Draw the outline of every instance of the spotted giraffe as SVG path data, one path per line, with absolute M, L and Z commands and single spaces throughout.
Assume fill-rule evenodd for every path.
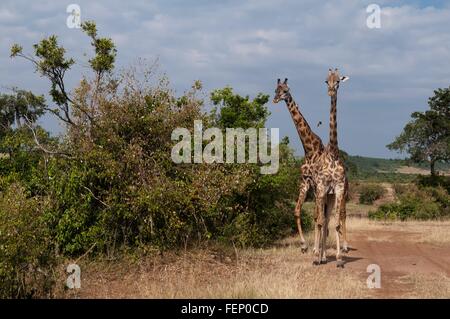
M 324 146 L 319 136 L 312 131 L 308 123 L 300 111 L 298 105 L 291 96 L 290 89 L 287 83 L 288 79 L 286 78 L 282 83 L 280 79 L 278 79 L 273 102 L 278 103 L 279 101 L 284 100 L 293 120 L 303 146 L 305 155 L 304 157 L 304 161 L 301 167 L 301 178 L 299 194 L 294 213 L 295 218 L 301 242 L 301 252 L 307 252 L 307 245 L 302 232 L 301 223 L 301 210 L 308 191 L 311 187 L 314 187 L 314 177 L 315 163 L 320 157 L 324 150 Z
M 323 167 L 317 168 L 318 174 L 320 180 L 316 181 L 316 214 L 318 221 L 316 224 L 315 243 L 315 249 L 318 253 L 319 258 L 314 264 L 326 263 L 326 239 L 328 232 L 328 223 L 334 208 L 335 210 L 336 259 L 338 267 L 343 267 L 344 263 L 340 254 L 341 250 L 340 245 L 340 234 L 343 238 L 343 243 L 342 252 L 348 252 L 348 246 L 346 232 L 346 197 L 348 190 L 348 180 L 346 174 L 345 167 L 340 157 L 339 152 L 337 134 L 337 93 L 341 81 L 345 82 L 349 77 L 340 77 L 337 69 L 333 70 L 330 69 L 326 81 L 328 94 L 331 98 L 330 117 L 330 131 L 329 142 L 318 161 Z M 323 211 L 319 210 L 324 207 Z
M 304 164 L 301 166 L 302 177 L 299 196 L 296 207 L 295 212 L 296 221 L 301 239 L 302 246 L 302 251 L 305 252 L 307 247 L 302 233 L 300 220 L 301 212 L 301 208 L 306 196 L 308 189 L 312 187 L 314 190 L 316 200 L 314 217 L 315 225 L 315 232 L 314 253 L 318 257 L 314 264 L 326 263 L 326 251 L 325 247 L 328 230 L 328 223 L 330 215 L 334 206 L 339 214 L 336 219 L 336 243 L 338 248 L 336 258 L 338 267 L 343 267 L 343 262 L 340 253 L 340 245 L 339 234 L 341 230 L 340 224 L 342 212 L 345 214 L 345 192 L 347 184 L 344 165 L 339 159 L 333 149 L 333 143 L 324 148 L 322 141 L 311 129 L 303 116 L 300 112 L 297 105 L 291 95 L 286 79 L 282 83 L 278 80 L 275 94 L 274 103 L 278 103 L 281 99 L 285 101 L 298 132 L 304 148 L 305 154 Z

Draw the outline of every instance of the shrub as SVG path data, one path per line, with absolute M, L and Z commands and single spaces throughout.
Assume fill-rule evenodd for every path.
M 46 200 L 34 197 L 30 198 L 23 187 L 18 184 L 13 184 L 0 194 L 0 298 L 49 297 L 54 283 L 53 276 L 53 268 L 55 264 L 55 257 L 51 242 L 47 232 L 47 228 L 42 219 L 42 213 L 46 208 L 48 204 Z
M 376 211 L 369 212 L 369 218 L 376 219 L 397 219 L 401 220 L 414 219 L 425 220 L 442 218 L 450 216 L 450 197 L 443 187 L 437 188 L 428 187 L 423 189 L 415 188 L 411 188 L 411 190 L 399 196 L 398 202 L 381 205 Z
M 241 245 L 239 246 L 263 246 L 291 233 L 297 229 L 295 223 L 294 212 L 297 194 L 299 177 L 299 169 L 295 162 L 291 162 L 290 164 L 282 163 L 278 173 L 273 175 L 253 175 L 255 179 L 244 192 L 231 199 L 231 202 L 242 210 L 235 210 L 236 218 L 229 219 L 229 224 L 224 227 L 222 240 L 232 241 Z M 302 223 L 304 231 L 312 228 L 312 217 L 306 211 L 302 211 Z M 280 147 L 286 147 L 281 144 Z
M 37 71 L 51 82 L 50 93 L 55 109 L 44 108 L 68 125 L 65 135 L 61 139 L 51 138 L 49 133 L 35 125 L 21 127 L 20 121 L 12 126 L 12 113 L 5 119 L 9 121 L 7 133 L 1 131 L 0 142 L 0 263 L 1 296 L 12 297 L 43 296 L 49 293 L 54 256 L 60 253 L 66 256 L 79 255 L 95 247 L 94 252 L 112 254 L 117 248 L 140 247 L 163 250 L 194 241 L 199 242 L 211 239 L 222 239 L 243 245 L 262 246 L 294 229 L 293 204 L 298 195 L 299 165 L 287 143 L 280 143 L 280 168 L 277 174 L 262 177 L 259 172 L 259 164 L 226 165 L 194 164 L 175 164 L 171 158 L 171 149 L 177 141 L 171 140 L 174 128 L 187 128 L 192 136 L 195 120 L 202 120 L 205 127 L 263 127 L 269 114 L 266 105 L 270 96 L 260 93 L 253 99 L 234 94 L 231 88 L 213 91 L 211 101 L 215 107 L 210 114 L 204 114 L 200 81 L 196 81 L 191 90 L 178 97 L 168 85 L 168 78 L 152 79 L 154 71 L 140 64 L 121 73 L 113 73 L 116 50 L 110 38 L 98 38 L 95 23 L 85 22 L 81 28 L 89 35 L 96 54 L 89 62 L 94 78 L 84 77 L 72 92 L 66 91 L 64 75 L 76 61 L 65 56 L 65 49 L 58 44 L 56 36 L 50 36 L 34 46 L 34 55 L 25 55 L 19 45 L 13 45 L 10 55 L 23 57 L 34 62 Z M 304 215 L 304 228 L 311 224 L 311 219 Z M 22 186 L 15 184 L 16 179 L 20 181 Z M 14 125 L 21 129 L 13 131 Z
M 419 175 L 416 180 L 416 184 L 421 187 L 429 187 L 427 186 L 436 187 L 442 187 L 448 192 L 446 193 L 450 193 L 450 176 L 434 175 L 436 176 L 428 175 Z
M 396 183 L 395 184 L 394 182 L 393 187 L 395 194 L 397 197 L 404 194 L 408 192 L 415 191 L 417 188 L 418 187 L 414 184 Z
M 34 62 L 37 72 L 51 81 L 50 95 L 54 103 L 51 113 L 68 125 L 63 139 L 53 139 L 43 132 L 31 134 L 28 126 L 24 131 L 28 134 L 29 147 L 24 147 L 23 160 L 30 158 L 29 149 L 36 149 L 34 161 L 30 161 L 29 169 L 10 167 L 11 161 L 0 161 L 0 174 L 6 171 L 18 174 L 29 190 L 37 191 L 33 195 L 48 196 L 51 200 L 42 217 L 52 241 L 60 252 L 67 256 L 79 255 L 93 247 L 100 253 L 113 253 L 117 247 L 148 246 L 163 250 L 189 242 L 221 238 L 245 245 L 263 245 L 283 235 L 293 224 L 293 203 L 298 195 L 299 166 L 286 142 L 281 143 L 279 173 L 271 176 L 260 176 L 258 164 L 226 165 L 192 164 L 175 164 L 171 158 L 172 147 L 179 142 L 171 140 L 174 128 L 186 128 L 192 136 L 195 120 L 202 120 L 205 129 L 214 126 L 224 130 L 229 127 L 262 128 L 270 114 L 266 106 L 270 96 L 261 93 L 252 98 L 235 94 L 230 87 L 213 91 L 209 98 L 214 107 L 209 114 L 205 114 L 201 82 L 196 81 L 190 90 L 177 97 L 165 77 L 153 79 L 154 67 L 146 68 L 144 61 L 121 72 L 114 72 L 116 49 L 111 39 L 98 37 L 95 23 L 87 21 L 80 27 L 91 39 L 95 55 L 89 62 L 92 77 L 86 75 L 72 92 L 66 91 L 65 74 L 76 61 L 65 56 L 65 48 L 59 45 L 56 35 L 45 38 L 34 46 L 34 55 L 23 54 L 21 45 L 12 45 L 11 57 L 21 57 Z M 0 151 L 12 145 L 24 145 L 24 136 L 15 135 L 14 139 L 0 146 Z M 0 187 L 9 181 L 0 178 Z M 55 56 L 47 52 L 59 52 Z
M 80 255 L 94 245 L 97 251 L 109 253 L 122 246 L 151 246 L 160 249 L 169 249 L 189 242 L 220 239 L 245 245 L 258 246 L 267 244 L 289 232 L 294 222 L 292 203 L 298 195 L 299 165 L 287 143 L 280 143 L 280 167 L 278 173 L 273 175 L 261 175 L 258 164 L 225 165 L 221 164 L 175 164 L 170 157 L 172 146 L 177 142 L 171 141 L 171 133 L 178 126 L 193 130 L 194 120 L 202 119 L 205 128 L 215 125 L 221 127 L 221 114 L 227 114 L 227 125 L 233 126 L 231 113 L 236 101 L 243 101 L 239 109 L 248 107 L 256 110 L 246 119 L 241 113 L 237 122 L 257 126 L 263 125 L 267 115 L 266 107 L 267 97 L 260 95 L 253 101 L 235 96 L 228 87 L 219 115 L 207 117 L 202 111 L 203 101 L 196 98 L 198 85 L 181 97 L 176 97 L 163 81 L 157 87 L 150 87 L 145 83 L 138 83 L 137 76 L 124 73 L 124 86 L 114 86 L 110 91 L 98 91 L 99 103 L 95 126 L 82 121 L 84 115 L 72 116 L 79 126 L 70 128 L 63 148 L 71 151 L 71 158 L 59 158 L 48 162 L 49 175 L 48 188 L 54 203 L 44 217 L 61 252 L 67 255 Z M 83 81 L 74 96 L 81 107 L 88 109 L 87 97 L 91 96 L 92 87 Z M 222 112 L 222 108 L 228 108 L 228 112 Z
M 369 204 L 367 205 L 373 204 L 374 201 L 382 197 L 385 192 L 385 190 L 383 186 L 376 184 L 365 184 L 367 185 L 362 185 L 359 187 L 360 191 L 359 203 L 364 204 Z
M 358 181 L 349 181 L 349 186 L 347 194 L 347 201 L 355 200 L 359 195 L 360 182 Z

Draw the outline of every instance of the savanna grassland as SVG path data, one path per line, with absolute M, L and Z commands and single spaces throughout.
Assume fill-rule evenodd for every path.
M 83 268 L 82 289 L 76 292 L 59 292 L 62 297 L 99 298 L 450 298 L 450 221 L 378 221 L 368 219 L 368 212 L 393 199 L 392 185 L 384 183 L 386 194 L 371 205 L 359 204 L 358 198 L 350 199 L 348 206 L 348 230 L 351 250 L 345 257 L 346 264 L 344 269 L 337 269 L 334 262 L 334 235 L 330 236 L 328 242 L 329 264 L 319 267 L 312 266 L 313 255 L 310 250 L 305 254 L 300 253 L 299 238 L 295 234 L 279 240 L 267 247 L 257 249 L 229 247 L 206 244 L 200 247 L 182 249 L 162 254 L 141 257 L 129 255 L 118 260 L 86 260 L 81 262 Z M 378 264 L 381 268 L 381 289 L 368 289 L 366 282 L 368 275 L 366 267 L 371 264 Z M 313 234 L 309 231 L 306 237 L 309 247 L 313 246 Z M 307 202 L 305 213 L 310 213 L 314 206 L 312 202 Z
M 229 86 L 205 92 L 201 81 L 196 81 L 182 94 L 176 94 L 167 76 L 159 72 L 157 64 L 141 60 L 120 71 L 115 71 L 116 45 L 110 38 L 100 36 L 95 23 L 87 20 L 80 28 L 91 41 L 90 59 L 76 86 L 69 89 L 65 76 L 76 62 L 54 36 L 46 37 L 27 49 L 16 43 L 11 48 L 11 58 L 30 61 L 30 68 L 49 84 L 48 98 L 17 87 L 0 95 L 0 298 L 196 298 L 303 298 L 426 297 L 449 298 L 450 214 L 450 180 L 448 175 L 449 131 L 448 104 L 450 89 L 439 89 L 430 101 L 431 113 L 415 114 L 417 120 L 388 147 L 399 150 L 411 145 L 409 161 L 366 158 L 340 152 L 349 177 L 348 224 L 350 251 L 345 257 L 345 269 L 337 269 L 333 257 L 333 230 L 329 238 L 329 264 L 313 268 L 311 249 L 304 255 L 300 251 L 293 214 L 299 189 L 301 158 L 297 156 L 286 136 L 279 143 L 279 168 L 276 174 L 260 175 L 263 162 L 235 164 L 175 162 L 170 154 L 178 141 L 171 136 L 175 129 L 184 127 L 186 136 L 194 135 L 194 120 L 202 120 L 203 129 L 213 128 L 223 133 L 229 128 L 264 128 L 270 115 L 269 94 L 262 92 L 252 97 L 238 94 Z M 312 247 L 313 203 L 309 193 L 302 215 L 302 226 Z M 81 289 L 67 289 L 66 266 L 75 263 L 81 268 Z M 377 264 L 381 267 L 382 285 L 381 289 L 367 289 L 368 264 Z M 40 124 L 43 116 L 54 116 L 66 129 L 57 137 Z M 192 159 L 191 143 L 187 143 L 182 155 Z M 431 175 L 424 174 L 428 164 Z

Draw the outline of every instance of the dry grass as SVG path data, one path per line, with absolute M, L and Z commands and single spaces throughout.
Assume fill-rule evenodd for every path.
M 373 205 L 369 205 L 361 204 L 353 202 L 349 202 L 346 204 L 347 216 L 352 217 L 350 216 L 361 217 L 366 217 L 368 216 L 368 212 L 377 208 Z
M 349 230 L 381 230 L 386 231 L 390 230 L 401 231 L 411 233 L 415 233 L 415 236 L 409 236 L 410 239 L 418 243 L 425 243 L 437 245 L 450 245 L 450 221 L 408 221 L 404 222 L 398 221 L 388 221 L 386 222 L 374 221 L 364 218 L 348 218 L 347 226 Z M 371 238 L 375 241 L 390 241 L 382 233 L 378 238 Z
M 239 251 L 237 255 L 219 256 L 210 250 L 200 250 L 189 252 L 184 252 L 179 256 L 172 254 L 162 257 L 149 257 L 134 263 L 130 261 L 89 263 L 83 265 L 82 289 L 76 297 L 101 298 L 359 298 L 366 297 L 368 292 L 364 281 L 350 273 L 337 271 L 333 268 L 315 268 L 311 266 L 312 257 L 300 258 L 299 246 L 294 244 L 292 239 L 270 249 L 248 249 Z
M 428 175 L 430 175 L 430 170 L 421 168 L 406 166 L 400 166 L 396 171 L 397 173 L 408 174 Z M 446 170 L 442 171 L 439 171 L 440 174 L 448 176 L 450 175 L 450 171 L 444 171 Z
M 405 297 L 450 297 L 449 278 L 444 275 L 410 273 L 406 276 L 391 279 L 406 289 L 397 294 L 380 295 L 366 287 L 365 263 L 360 269 L 350 265 L 343 270 L 337 270 L 333 262 L 325 266 L 315 267 L 311 265 L 313 258 L 311 248 L 306 255 L 300 254 L 298 237 L 285 238 L 268 249 L 240 249 L 236 250 L 220 247 L 213 247 L 176 252 L 138 258 L 125 257 L 115 261 L 100 261 L 86 260 L 81 262 L 82 276 L 82 288 L 78 291 L 60 291 L 57 296 L 67 298 L 249 298 L 358 298 L 394 296 Z M 389 241 L 389 233 L 408 232 L 404 240 L 446 245 L 450 245 L 450 221 L 438 222 L 378 222 L 355 217 L 347 219 L 349 232 L 373 231 L 382 230 L 379 236 L 373 236 L 368 241 Z M 335 236 L 330 227 L 328 246 L 328 256 L 335 254 Z M 306 235 L 309 247 L 313 247 L 313 233 L 309 231 Z M 334 225 L 331 219 L 330 226 Z
M 413 288 L 403 296 L 406 298 L 421 298 L 446 299 L 450 298 L 450 279 L 444 274 L 439 274 L 429 275 L 413 273 L 399 278 L 399 282 L 404 285 L 409 285 Z

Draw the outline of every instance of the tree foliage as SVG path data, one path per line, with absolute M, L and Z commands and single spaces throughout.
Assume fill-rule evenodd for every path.
M 7 175 L 14 174 L 27 183 L 34 180 L 33 176 L 37 174 L 40 169 L 38 165 L 42 158 L 41 150 L 35 145 L 35 137 L 47 143 L 55 142 L 43 128 L 35 124 L 38 119 L 44 114 L 45 104 L 45 100 L 43 96 L 37 96 L 30 92 L 14 88 L 12 94 L 0 94 L 0 173 Z M 36 127 L 32 131 L 28 128 L 32 126 Z
M 269 96 L 262 93 L 258 94 L 253 100 L 250 100 L 249 96 L 242 97 L 241 95 L 234 93 L 232 87 L 224 87 L 226 88 L 214 90 L 211 94 L 211 100 L 216 108 L 212 112 L 215 122 L 219 127 L 228 128 L 242 128 L 246 129 L 250 127 L 263 127 L 269 115 L 267 108 L 265 105 L 269 100 Z
M 47 109 L 68 125 L 75 126 L 76 124 L 71 117 L 72 109 L 82 113 L 92 122 L 94 116 L 92 106 L 89 108 L 84 108 L 71 98 L 70 91 L 66 86 L 65 79 L 65 75 L 71 68 L 76 61 L 72 58 L 67 58 L 65 48 L 58 43 L 57 36 L 51 35 L 33 46 L 35 55 L 25 54 L 22 46 L 15 44 L 11 47 L 11 57 L 21 57 L 31 62 L 35 66 L 35 70 L 42 76 L 48 79 L 51 87 L 49 93 L 57 107 Z M 95 76 L 94 86 L 96 92 L 100 88 L 104 75 L 110 73 L 114 67 L 116 52 L 115 45 L 110 38 L 98 38 L 96 24 L 91 21 L 82 22 L 82 29 L 92 40 L 91 45 L 95 51 L 95 56 L 88 61 Z
M 435 175 L 435 162 L 442 161 L 448 162 L 450 158 L 450 87 L 445 89 L 439 89 L 434 91 L 434 96 L 429 98 L 428 102 L 430 109 L 424 112 L 415 112 L 411 114 L 412 119 L 404 128 L 402 132 L 393 142 L 386 146 L 390 149 L 408 153 L 413 161 L 418 162 L 428 162 L 430 166 L 431 175 Z
M 178 97 L 170 87 L 167 77 L 156 77 L 154 68 L 140 64 L 119 72 L 114 71 L 116 48 L 111 39 L 99 37 L 94 22 L 84 22 L 81 29 L 90 38 L 95 54 L 89 60 L 92 77 L 81 77 L 74 89 L 67 88 L 65 77 L 75 63 L 55 36 L 45 38 L 35 45 L 33 55 L 26 55 L 20 45 L 12 45 L 10 57 L 21 57 L 31 62 L 39 74 L 50 81 L 51 106 L 42 97 L 17 89 L 13 94 L 0 96 L 0 220 L 0 277 L 8 284 L 0 288 L 1 296 L 32 296 L 34 291 L 41 296 L 47 295 L 48 278 L 40 276 L 37 269 L 51 272 L 55 256 L 76 256 L 89 252 L 111 256 L 124 249 L 162 250 L 216 240 L 243 246 L 263 246 L 292 231 L 294 202 L 298 193 L 299 164 L 285 138 L 280 145 L 280 166 L 277 175 L 260 175 L 259 164 L 175 164 L 171 158 L 171 150 L 176 142 L 170 138 L 174 128 L 183 127 L 193 132 L 195 120 L 203 120 L 204 127 L 237 128 L 263 127 L 269 115 L 267 107 L 268 95 L 260 93 L 254 99 L 234 93 L 230 87 L 212 91 L 209 101 L 202 100 L 202 84 L 197 80 L 190 90 Z M 57 140 L 36 123 L 38 118 L 46 113 L 53 114 L 67 125 L 67 131 Z M 213 111 L 206 114 L 202 107 L 209 102 L 214 105 Z M 31 269 L 29 274 L 25 273 L 17 261 Z M 310 225 L 306 217 L 304 227 Z M 9 235 L 13 231 L 18 238 Z

